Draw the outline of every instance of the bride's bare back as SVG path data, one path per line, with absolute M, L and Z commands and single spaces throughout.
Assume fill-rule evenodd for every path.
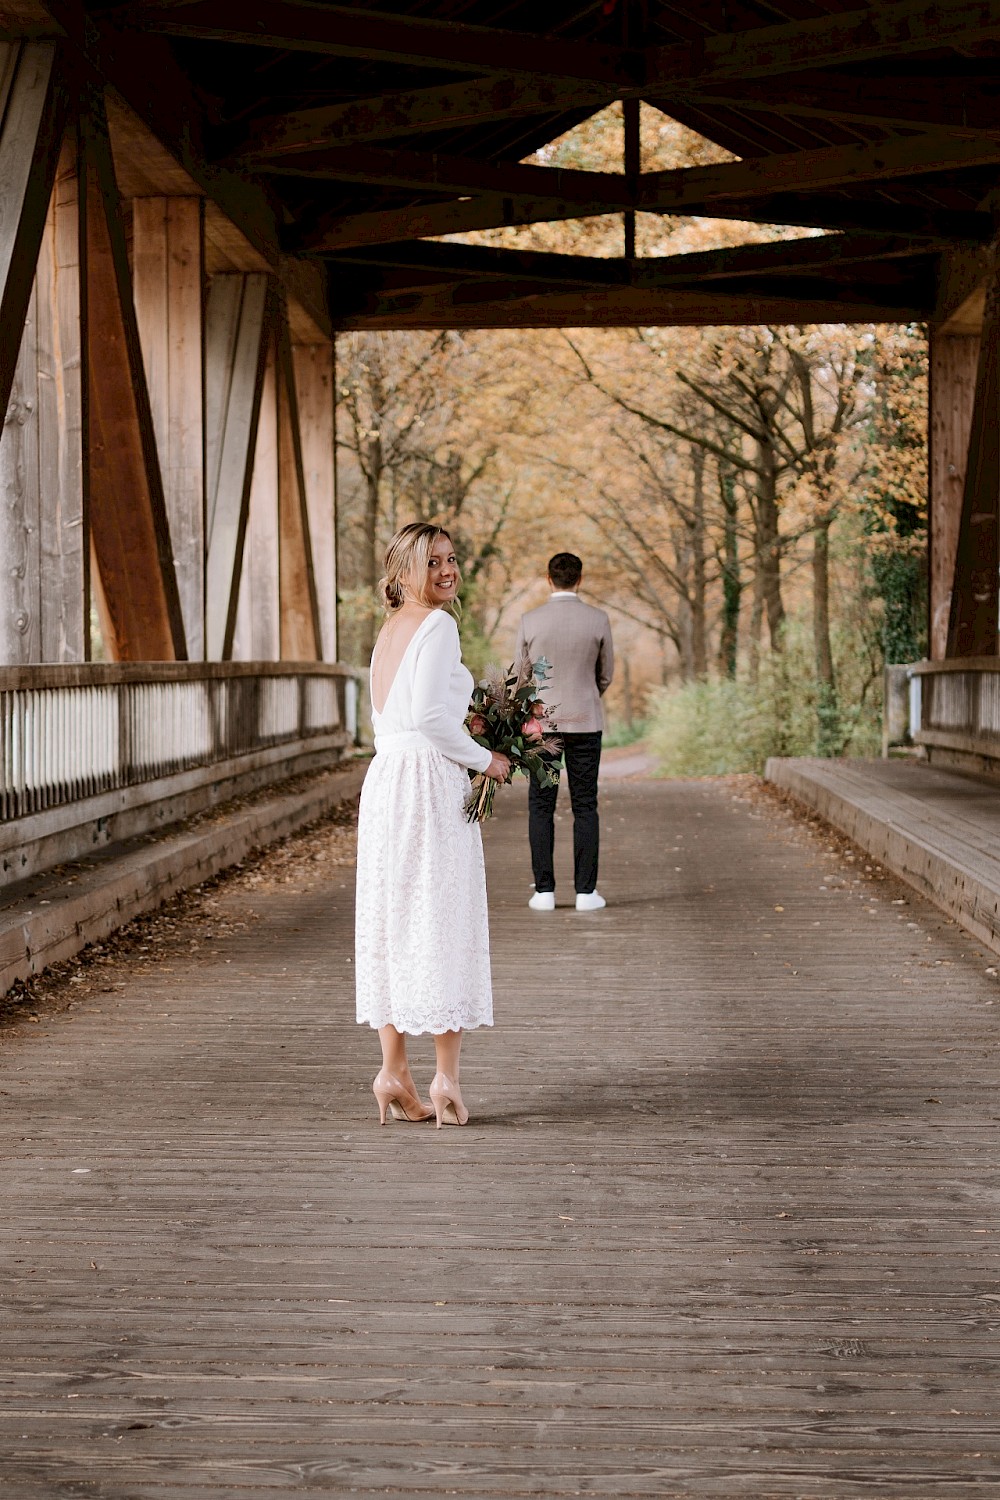
M 407 603 L 392 615 L 383 626 L 375 643 L 372 660 L 371 680 L 372 702 L 377 713 L 383 714 L 387 700 L 403 658 L 413 637 L 430 612 L 427 608 Z

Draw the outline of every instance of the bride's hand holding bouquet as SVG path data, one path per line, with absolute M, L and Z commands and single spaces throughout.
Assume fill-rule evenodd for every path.
M 539 684 L 547 674 L 549 664 L 542 658 L 527 671 L 517 672 L 512 665 L 505 670 L 496 666 L 489 667 L 482 681 L 474 691 L 466 724 L 472 738 L 493 752 L 494 760 L 486 772 L 472 774 L 472 787 L 466 806 L 467 820 L 481 822 L 492 815 L 496 787 L 499 781 L 509 781 L 518 773 L 534 778 L 542 786 L 552 786 L 558 782 L 557 756 L 560 747 L 558 739 L 546 730 L 546 707 L 539 695 Z M 507 770 L 498 774 L 505 762 Z

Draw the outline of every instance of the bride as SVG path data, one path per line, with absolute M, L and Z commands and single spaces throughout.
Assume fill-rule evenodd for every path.
M 469 1117 L 458 1086 L 462 1031 L 493 1023 L 485 875 L 480 828 L 466 819 L 464 803 L 469 791 L 468 768 L 504 781 L 511 770 L 508 759 L 475 743 L 463 728 L 474 680 L 462 662 L 456 621 L 448 608 L 456 600 L 461 577 L 449 534 L 436 526 L 414 522 L 398 531 L 388 546 L 380 589 L 387 618 L 374 647 L 370 679 L 376 754 L 365 779 L 359 807 L 355 960 L 358 1022 L 379 1029 L 383 1065 L 373 1084 L 381 1121 L 392 1118 L 464 1125 Z M 430 1105 L 421 1100 L 408 1066 L 406 1036 L 433 1033 L 437 1070 L 429 1088 Z

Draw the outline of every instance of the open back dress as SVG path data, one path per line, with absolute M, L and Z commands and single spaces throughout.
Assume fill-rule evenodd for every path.
M 462 661 L 457 627 L 451 614 L 437 608 L 422 620 L 407 646 L 380 713 L 373 710 L 376 753 L 365 779 L 359 807 L 355 955 L 357 1021 L 377 1028 L 391 1023 L 398 1031 L 418 1035 L 493 1025 L 485 872 L 480 825 L 468 822 L 463 808 L 470 791 L 468 769 L 484 771 L 491 761 L 490 752 L 470 738 L 464 726 L 474 680 Z

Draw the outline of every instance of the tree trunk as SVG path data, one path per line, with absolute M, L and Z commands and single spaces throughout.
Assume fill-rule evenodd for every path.
M 692 576 L 692 529 L 686 517 L 674 529 L 672 535 L 674 559 L 674 569 L 678 580 L 677 595 L 677 629 L 676 642 L 679 658 L 679 674 L 682 682 L 689 682 L 695 675 L 695 622 L 691 584 Z
M 380 544 L 380 528 L 384 463 L 380 438 L 363 438 L 359 432 L 358 445 L 363 481 L 359 522 L 361 534 L 359 554 L 358 583 L 366 603 L 361 607 L 357 620 L 358 652 L 361 659 L 368 660 L 381 623 L 381 616 L 376 605 L 377 584 L 382 574 L 382 550 Z
M 771 441 L 758 440 L 756 444 L 758 470 L 755 482 L 757 563 L 764 608 L 766 612 L 771 650 L 781 651 L 785 612 L 781 589 L 781 545 L 777 496 L 777 455 Z
M 737 672 L 738 633 L 742 587 L 738 546 L 736 486 L 733 471 L 720 463 L 719 472 L 720 495 L 723 509 L 723 549 L 721 563 L 723 602 L 719 655 L 720 670 L 731 679 L 735 679 Z
M 705 497 L 704 481 L 706 454 L 700 447 L 692 447 L 693 475 L 691 608 L 691 635 L 692 671 L 695 678 L 702 681 L 707 675 L 708 663 L 706 619 Z
M 365 584 L 374 590 L 380 576 L 379 522 L 382 470 L 380 444 L 375 440 L 369 442 L 364 469 L 365 487 L 363 521 L 365 540 L 366 571 Z
M 830 636 L 829 564 L 829 542 L 832 519 L 827 517 L 818 523 L 814 531 L 812 563 L 813 593 L 813 629 L 814 659 L 817 688 L 817 754 L 827 756 L 837 754 L 841 746 L 841 732 L 838 700 Z
M 693 617 L 690 600 L 687 596 L 678 599 L 677 618 L 677 642 L 679 674 L 680 680 L 684 683 L 691 681 L 694 675 L 693 636 Z
M 759 676 L 761 638 L 763 618 L 763 586 L 759 555 L 753 576 L 752 604 L 749 637 L 749 675 L 751 683 L 756 684 Z

